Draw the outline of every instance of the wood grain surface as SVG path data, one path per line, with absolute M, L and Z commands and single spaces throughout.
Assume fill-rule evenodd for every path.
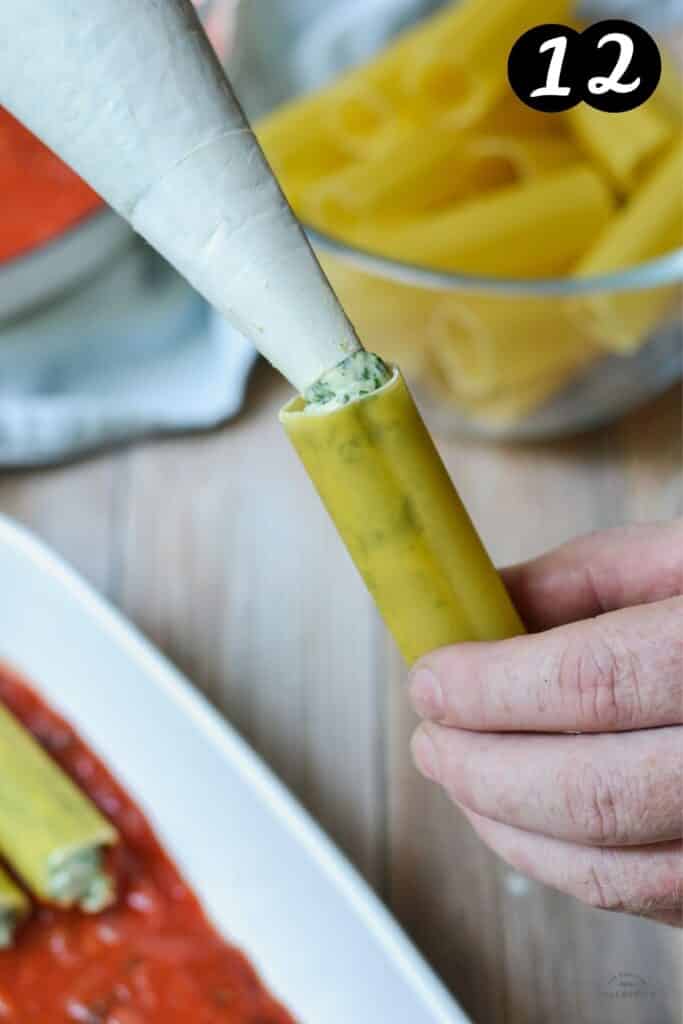
M 113 601 L 209 696 L 291 787 L 384 898 L 476 1023 L 494 1024 L 676 1024 L 682 1018 L 680 935 L 665 927 L 590 910 L 512 873 L 486 850 L 441 793 L 418 777 L 409 760 L 408 741 L 415 722 L 405 696 L 405 673 L 365 591 L 275 419 L 287 391 L 266 368 L 258 368 L 245 415 L 214 435 L 143 444 L 61 469 L 0 476 L 0 510 L 31 527 Z M 681 513 L 681 398 L 678 389 L 611 428 L 561 444 L 514 447 L 448 442 L 441 449 L 475 520 L 498 563 L 507 563 L 534 555 L 577 534 L 625 522 L 669 518 Z M 643 979 L 641 990 L 628 997 L 618 978 L 629 971 Z

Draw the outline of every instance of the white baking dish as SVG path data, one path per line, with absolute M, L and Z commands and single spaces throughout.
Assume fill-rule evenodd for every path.
M 466 1018 L 365 883 L 248 746 L 159 654 L 54 556 L 22 530 L 0 516 L 0 656 L 27 675 L 49 702 L 75 725 L 138 800 L 224 935 L 244 949 L 271 988 L 304 1024 L 466 1024 Z

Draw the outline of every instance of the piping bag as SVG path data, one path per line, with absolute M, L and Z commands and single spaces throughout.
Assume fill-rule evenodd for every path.
M 0 102 L 79 173 L 291 382 L 300 396 L 285 407 L 280 418 L 408 663 L 433 649 L 462 641 L 499 640 L 523 632 L 523 625 L 456 492 L 399 371 L 366 352 L 332 290 L 263 155 L 189 0 L 25 0 L 0 4 Z

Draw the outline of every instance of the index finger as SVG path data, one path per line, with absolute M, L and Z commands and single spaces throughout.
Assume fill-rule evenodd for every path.
M 594 616 L 620 608 L 663 600 L 683 594 L 683 519 L 675 522 L 614 529 L 577 539 L 531 562 L 504 570 L 503 575 L 513 600 L 528 628 L 535 632 Z
M 612 613 L 588 621 L 557 628 L 541 634 L 523 636 L 497 643 L 470 643 L 435 651 L 417 663 L 411 678 L 411 695 L 418 714 L 433 722 L 472 731 L 600 732 L 642 729 L 683 723 L 683 597 Z

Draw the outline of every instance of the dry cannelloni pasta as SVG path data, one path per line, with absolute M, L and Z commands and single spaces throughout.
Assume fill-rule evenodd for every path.
M 479 274 L 524 277 L 543 277 L 566 273 L 586 249 L 598 231 L 606 225 L 614 210 L 614 200 L 603 179 L 588 165 L 576 164 L 533 181 L 497 190 L 452 208 L 401 223 L 398 227 L 377 221 L 366 231 L 373 250 L 405 262 L 412 261 L 436 269 Z M 546 225 L 535 213 L 551 203 L 556 203 L 555 230 L 549 235 Z
M 529 28 L 540 23 L 565 22 L 570 18 L 571 6 L 570 0 L 499 0 L 495 4 L 469 1 L 453 5 L 439 30 L 428 34 L 415 48 L 412 61 L 405 63 L 402 82 L 406 103 L 419 115 L 423 110 L 430 114 L 438 109 L 459 125 L 469 124 L 488 113 L 507 91 L 507 59 L 514 42 Z
M 435 124 L 432 132 L 427 133 L 410 125 L 403 125 L 367 160 L 348 164 L 336 172 L 310 181 L 299 202 L 309 222 L 335 232 L 341 225 L 362 243 L 367 240 L 372 229 L 366 218 L 388 218 L 393 222 L 443 205 L 475 197 L 484 190 L 523 182 L 582 159 L 580 152 L 569 140 L 553 137 L 541 138 L 494 134 L 463 135 L 447 125 Z
M 649 103 L 623 114 L 616 115 L 593 109 L 586 104 L 580 104 L 567 113 L 568 121 L 578 141 L 612 182 L 620 194 L 629 195 L 642 180 L 652 162 L 672 140 L 675 132 L 675 125 L 655 104 Z
M 576 268 L 579 277 L 590 277 L 642 263 L 680 245 L 683 226 L 683 140 L 662 157 L 642 186 L 605 229 L 595 245 Z M 656 289 L 594 295 L 579 303 L 578 307 L 590 323 L 593 334 L 605 345 L 622 352 L 633 351 L 672 303 L 676 294 L 675 286 Z

